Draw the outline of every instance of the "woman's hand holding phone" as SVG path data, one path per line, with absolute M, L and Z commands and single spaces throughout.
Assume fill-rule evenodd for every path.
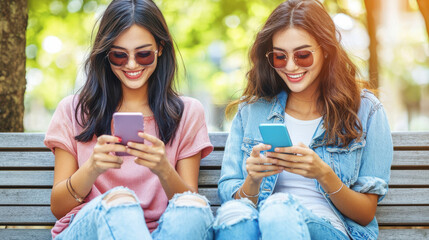
M 255 183 L 260 183 L 263 178 L 269 176 L 276 174 L 284 170 L 282 167 L 276 166 L 279 160 L 272 158 L 267 158 L 259 152 L 268 150 L 272 147 L 270 145 L 258 144 L 252 148 L 252 151 L 249 157 L 246 161 L 246 169 L 248 173 L 248 177 Z
M 99 137 L 98 136 L 96 145 L 94 147 L 93 152 L 89 159 L 86 163 L 92 172 L 96 173 L 98 176 L 107 170 L 113 168 L 117 169 L 121 167 L 123 160 L 119 157 L 111 153 L 114 152 L 126 152 L 126 147 L 122 145 L 115 143 L 120 143 L 121 139 L 117 137 L 108 135 L 103 135 Z
M 122 137 L 123 141 L 122 143 L 126 150 L 121 152 L 116 152 L 116 156 L 136 156 L 135 162 L 138 164 L 149 168 L 152 172 L 160 177 L 165 177 L 169 175 L 174 168 L 171 165 L 167 159 L 164 143 L 156 137 L 143 132 L 144 128 L 144 121 L 143 114 L 138 112 L 118 112 L 113 114 L 115 135 Z M 152 143 L 152 145 L 144 144 L 146 140 Z
M 287 130 L 285 124 L 260 124 L 259 129 L 264 142 L 268 143 L 273 146 L 274 149 L 270 149 L 266 154 L 267 158 L 270 162 L 276 161 L 275 165 L 280 168 L 292 173 L 298 174 L 305 177 L 318 179 L 318 180 L 332 170 L 314 151 L 307 146 L 301 143 L 299 145 L 293 146 Z
M 175 170 L 167 159 L 165 148 L 165 144 L 161 140 L 156 137 L 143 132 L 139 132 L 138 136 L 152 143 L 152 145 L 145 144 L 133 142 L 128 142 L 126 151 L 127 153 L 136 157 L 135 162 L 140 165 L 147 167 L 155 174 L 160 177 L 165 177 L 169 175 L 171 170 Z
M 280 167 L 286 171 L 300 175 L 305 177 L 319 180 L 328 174 L 332 170 L 329 165 L 324 162 L 314 151 L 304 144 L 300 143 L 300 144 L 295 146 L 289 147 L 277 147 L 274 152 L 267 152 L 267 158 L 273 160 L 277 160 L 276 165 Z

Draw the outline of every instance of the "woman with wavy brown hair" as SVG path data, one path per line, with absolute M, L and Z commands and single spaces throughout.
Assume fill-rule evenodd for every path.
M 377 204 L 387 193 L 393 151 L 390 131 L 385 112 L 381 103 L 370 91 L 361 88 L 357 80 L 357 69 L 340 44 L 340 35 L 328 13 L 320 2 L 315 0 L 290 0 L 279 5 L 271 14 L 262 29 L 258 34 L 250 52 L 251 68 L 247 76 L 248 82 L 241 99 L 228 107 L 238 105 L 238 111 L 233 121 L 226 145 L 219 185 L 219 195 L 223 204 L 218 211 L 214 226 L 216 239 L 313 239 L 376 239 L 378 235 L 378 226 L 375 216 Z M 265 144 L 259 130 L 260 124 L 273 124 L 286 126 L 293 146 L 280 146 L 271 149 L 272 145 Z

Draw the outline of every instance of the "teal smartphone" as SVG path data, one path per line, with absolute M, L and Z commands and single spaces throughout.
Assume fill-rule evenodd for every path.
M 285 125 L 283 124 L 260 124 L 259 126 L 259 130 L 263 139 L 264 144 L 267 144 L 272 146 L 272 148 L 268 150 L 270 152 L 274 152 L 275 147 L 288 147 L 292 146 L 292 143 L 287 129 Z

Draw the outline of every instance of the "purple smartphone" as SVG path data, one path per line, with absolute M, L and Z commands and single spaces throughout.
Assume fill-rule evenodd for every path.
M 114 136 L 120 137 L 122 140 L 121 144 L 126 145 L 129 141 L 134 142 L 140 143 L 144 143 L 144 140 L 138 136 L 138 131 L 144 131 L 144 122 L 142 113 L 132 112 L 117 112 L 113 114 L 114 132 Z M 130 154 L 123 152 L 116 152 L 116 156 L 130 156 Z

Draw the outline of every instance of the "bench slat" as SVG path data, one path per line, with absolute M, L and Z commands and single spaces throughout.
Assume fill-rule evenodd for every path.
M 429 206 L 378 206 L 376 215 L 380 226 L 405 226 L 410 225 L 425 226 L 429 226 Z M 56 220 L 52 214 L 49 206 L 0 206 L 0 225 L 34 225 L 53 224 Z M 217 206 L 212 206 L 212 210 L 215 211 L 220 207 Z
M 50 199 L 51 189 L 30 189 L 14 188 L 8 189 L 0 189 L 0 205 L 43 205 L 50 206 Z M 207 197 L 211 203 L 211 205 L 220 205 L 220 201 L 217 194 L 217 188 L 200 188 L 199 193 Z
M 425 188 L 391 188 L 386 196 L 383 200 L 379 205 L 380 206 L 403 205 L 429 205 L 429 189 Z M 198 193 L 200 193 L 208 198 L 212 206 L 219 206 L 221 203 L 219 196 L 218 198 L 217 188 L 200 188 Z
M 393 161 L 392 165 L 393 167 L 408 166 L 417 167 L 415 166 L 422 167 L 429 167 L 429 151 L 421 151 L 415 150 L 417 151 L 394 151 L 393 156 Z
M 7 188 L 5 189 L 0 189 L 0 205 L 50 205 L 50 197 L 51 189 L 40 189 L 12 188 Z M 401 205 L 429 205 L 429 189 L 425 188 L 391 188 L 383 201 L 379 204 L 380 206 Z M 212 206 L 220 206 L 220 200 L 217 193 L 217 188 L 199 188 L 199 193 L 207 197 Z
M 38 149 L 43 148 L 47 149 L 43 142 L 45 135 L 44 133 L 0 133 L 0 139 L 2 139 L 2 141 L 0 141 L 0 149 L 5 148 L 16 148 L 21 149 L 25 148 L 30 149 Z
M 0 239 L 15 240 L 30 240 L 28 239 L 44 240 L 51 239 L 52 237 L 50 231 L 52 230 L 48 229 L 0 229 Z
M 15 189 L 0 189 L 0 205 L 45 205 L 50 206 L 50 198 L 51 190 L 50 188 L 46 189 Z
M 429 205 L 429 189 L 427 188 L 390 188 L 387 194 L 383 200 L 378 204 L 380 205 Z
M 50 152 L 0 152 L 0 167 L 17 168 L 32 168 L 49 167 L 53 168 L 55 163 L 54 155 Z
M 421 240 L 425 240 L 429 239 L 429 229 L 380 229 L 379 238 L 379 240 L 397 240 L 404 239 Z
M 393 144 L 395 148 L 412 147 L 417 147 L 422 148 L 429 149 L 429 132 L 393 132 L 392 135 Z
M 224 132 L 211 132 L 209 135 L 211 143 L 212 143 L 215 148 L 219 148 L 224 149 L 225 144 L 228 136 L 228 133 Z
M 51 212 L 50 206 L 0 206 L 0 225 L 42 225 L 47 224 L 52 225 L 56 220 L 56 219 Z
M 13 151 L 11 152 L 0 152 L 0 167 L 15 168 L 32 168 L 49 167 L 53 168 L 55 163 L 54 155 L 50 152 L 19 152 Z M 220 167 L 222 161 L 223 155 L 223 151 L 216 150 L 212 152 L 209 156 L 201 160 L 201 167 Z
M 390 181 L 389 185 L 400 186 L 428 186 L 429 184 L 429 170 L 392 170 L 391 173 Z
M 17 171 L 9 170 L 7 171 L 0 171 L 0 187 L 17 186 L 26 186 L 51 187 L 53 183 L 53 171 L 48 170 L 36 171 Z M 429 170 L 392 170 L 390 185 L 397 186 L 420 186 L 422 187 L 429 186 Z M 207 186 L 208 185 L 217 185 L 220 174 L 220 170 L 200 170 L 199 185 Z
M 54 167 L 55 159 L 54 161 L 54 156 L 50 151 L 40 152 L 19 152 L 14 151 L 10 152 L 0 152 L 0 167 L 17 168 L 27 168 L 31 167 L 35 168 L 46 167 Z M 394 151 L 394 155 L 393 162 L 392 166 L 398 168 L 405 166 L 409 168 L 412 167 L 420 168 L 422 167 L 429 168 L 429 151 Z M 201 167 L 218 167 L 220 168 L 223 157 L 223 151 L 215 150 L 210 155 L 205 158 L 201 160 Z
M 45 135 L 44 133 L 0 133 L 0 139 L 3 139 L 0 143 L 0 149 L 5 148 L 17 148 L 19 149 L 26 148 L 30 149 L 34 148 L 38 149 L 42 148 L 46 148 L 43 142 Z M 223 148 L 225 144 L 228 134 L 223 132 L 219 132 L 217 133 L 210 133 L 209 137 L 211 142 L 217 148 Z
M 0 143 L 0 149 L 3 148 L 46 148 L 43 143 L 45 133 L 0 133 L 0 139 L 3 139 Z M 429 132 L 393 132 L 392 135 L 393 143 L 395 147 L 419 147 L 424 146 L 429 148 Z M 212 143 L 216 147 L 223 148 L 227 139 L 228 133 L 222 132 L 216 133 L 210 133 L 209 137 Z
M 0 171 L 0 187 L 21 186 L 35 187 L 33 186 L 41 187 L 52 187 L 54 174 L 54 171 L 42 170 L 44 171 Z
M 376 215 L 379 225 L 392 226 L 414 225 L 417 226 L 429 226 L 429 206 L 378 206 L 377 209 Z
M 202 162 L 199 164 L 203 167 L 215 167 L 220 168 L 221 166 L 222 161 L 224 153 L 223 150 L 219 151 L 220 150 L 215 150 L 206 157 L 200 161 Z
M 379 240 L 391 240 L 406 239 L 410 239 L 411 236 L 413 240 L 427 240 L 429 237 L 429 229 L 380 229 Z M 50 229 L 2 229 L 0 232 L 0 239 L 17 240 L 40 239 L 50 239 L 51 237 Z
M 11 171 L 0 171 L 0 187 L 26 186 L 29 187 L 52 187 L 53 181 L 54 172 L 49 170 L 33 171 Z M 201 170 L 199 178 L 199 185 L 217 185 L 218 180 L 220 172 L 220 170 Z

